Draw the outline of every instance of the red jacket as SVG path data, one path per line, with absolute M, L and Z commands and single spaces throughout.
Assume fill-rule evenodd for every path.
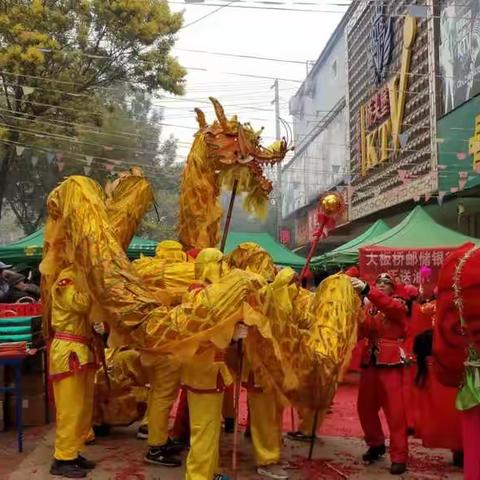
M 390 366 L 403 364 L 405 359 L 404 345 L 407 329 L 407 309 L 404 301 L 396 297 L 387 295 L 383 293 L 375 287 L 372 287 L 367 296 L 370 304 L 365 307 L 365 319 L 360 329 L 360 334 L 361 338 L 365 339 L 362 354 L 362 366 L 374 365 L 383 366 Z

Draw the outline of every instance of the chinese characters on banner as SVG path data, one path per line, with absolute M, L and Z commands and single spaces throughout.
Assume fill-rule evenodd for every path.
M 431 282 L 436 284 L 438 279 L 439 272 L 446 257 L 453 248 L 415 249 L 405 249 L 369 247 L 360 249 L 360 273 L 362 278 L 369 282 L 374 282 L 377 276 L 381 273 L 388 272 L 404 284 L 412 284 L 418 286 L 420 283 L 420 270 L 423 265 L 431 268 L 432 274 Z

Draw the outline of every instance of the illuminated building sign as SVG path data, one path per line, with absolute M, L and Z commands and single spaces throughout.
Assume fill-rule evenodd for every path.
M 403 35 L 403 41 L 400 71 L 368 101 L 360 107 L 360 119 L 359 126 L 360 130 L 359 141 L 359 146 L 361 166 L 361 175 L 366 176 L 369 170 L 386 161 L 400 149 L 400 136 L 404 117 L 407 91 L 413 45 L 416 39 L 417 27 L 416 18 L 407 15 L 404 22 Z

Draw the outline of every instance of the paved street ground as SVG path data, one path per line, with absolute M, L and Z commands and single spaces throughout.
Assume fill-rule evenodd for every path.
M 319 432 L 320 437 L 314 453 L 314 461 L 307 462 L 308 446 L 286 440 L 284 450 L 284 459 L 289 461 L 298 468 L 291 470 L 291 480 L 338 480 L 347 479 L 378 480 L 395 478 L 388 474 L 388 458 L 373 467 L 363 465 L 359 459 L 365 448 L 361 439 L 361 432 L 355 410 L 356 385 L 344 385 L 339 391 L 335 399 L 332 412 L 326 419 Z M 136 425 L 126 428 L 115 428 L 109 438 L 99 438 L 96 444 L 89 447 L 86 453 L 88 457 L 98 462 L 98 467 L 88 478 L 96 480 L 184 480 L 184 468 L 173 470 L 147 465 L 142 461 L 146 446 L 145 442 L 135 439 Z M 25 453 L 18 455 L 15 450 L 15 432 L 0 433 L 0 480 L 40 480 L 52 478 L 48 473 L 53 447 L 54 431 L 53 426 L 27 429 L 25 443 Z M 410 466 L 409 473 L 401 478 L 420 480 L 462 479 L 463 475 L 459 470 L 450 466 L 451 453 L 443 450 L 425 450 L 416 439 L 410 442 Z M 253 480 L 258 479 L 254 469 L 251 443 L 242 436 L 239 459 L 241 468 L 239 478 L 243 480 Z M 232 435 L 223 435 L 221 443 L 221 456 L 223 471 L 228 474 L 231 463 Z M 284 430 L 290 427 L 290 416 L 288 410 L 285 415 Z M 244 415 L 240 423 L 245 423 Z
M 286 441 L 284 452 L 286 460 L 290 460 L 299 467 L 291 472 L 291 480 L 333 480 L 345 478 L 352 479 L 390 479 L 387 459 L 373 467 L 366 467 L 358 460 L 364 448 L 360 439 L 330 437 L 323 437 L 315 450 L 315 460 L 311 463 L 306 460 L 308 446 Z M 87 453 L 88 457 L 98 462 L 98 468 L 88 477 L 97 480 L 184 480 L 184 468 L 174 470 L 145 465 L 142 459 L 145 449 L 145 442 L 135 439 L 135 428 L 131 427 L 127 429 L 118 429 L 108 438 L 98 440 L 97 444 L 89 447 Z M 424 480 L 455 479 L 463 478 L 461 473 L 448 465 L 450 457 L 447 451 L 427 451 L 419 447 L 418 443 L 412 442 L 412 459 L 410 473 L 402 478 Z M 19 464 L 13 466 L 13 471 L 2 478 L 12 480 L 41 480 L 51 478 L 48 474 L 54 435 L 52 428 L 38 442 L 36 448 Z M 242 440 L 240 455 L 241 470 L 239 477 L 243 480 L 253 480 L 258 478 L 254 471 L 251 445 L 248 441 Z M 231 455 L 232 436 L 224 436 L 222 443 L 222 463 L 228 473 Z

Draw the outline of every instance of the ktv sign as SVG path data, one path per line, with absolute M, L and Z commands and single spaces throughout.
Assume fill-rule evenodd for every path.
M 404 145 L 402 141 L 402 126 L 404 117 L 413 47 L 416 39 L 417 29 L 416 17 L 406 16 L 404 22 L 400 72 L 395 74 L 392 78 L 377 91 L 373 97 L 360 107 L 359 118 L 359 127 L 360 131 L 359 140 L 359 147 L 362 176 L 366 176 L 370 170 L 396 156 Z

